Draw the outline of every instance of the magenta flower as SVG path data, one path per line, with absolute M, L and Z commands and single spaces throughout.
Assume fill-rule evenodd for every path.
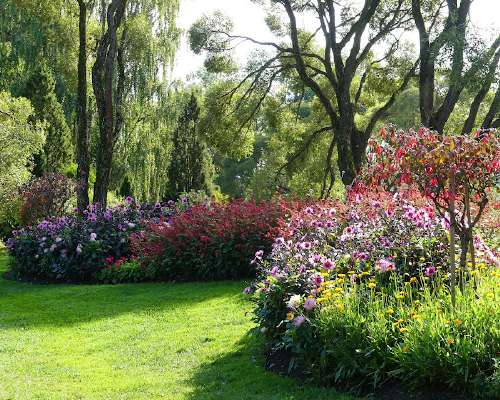
M 313 283 L 317 286 L 320 287 L 323 281 L 323 277 L 320 275 L 317 274 L 312 277 L 312 278 Z
M 125 199 L 125 204 L 130 205 L 134 202 L 134 201 L 133 197 L 129 196 L 128 195 Z
M 436 267 L 435 266 L 432 266 L 425 268 L 424 273 L 427 277 L 432 277 L 437 271 Z

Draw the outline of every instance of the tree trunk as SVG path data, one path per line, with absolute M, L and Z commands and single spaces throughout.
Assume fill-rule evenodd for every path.
M 78 105 L 77 109 L 78 117 L 78 125 L 76 157 L 78 166 L 77 171 L 77 203 L 78 209 L 81 213 L 89 204 L 88 183 L 90 167 L 89 147 L 88 124 L 87 99 L 87 89 L 86 38 L 87 5 L 84 0 L 78 0 L 79 8 L 79 48 L 78 71 Z
M 113 0 L 107 10 L 107 29 L 98 45 L 96 59 L 92 72 L 93 85 L 97 106 L 100 136 L 99 141 L 100 146 L 98 150 L 96 166 L 96 181 L 94 187 L 94 196 L 93 201 L 104 209 L 107 204 L 107 192 L 108 192 L 114 145 L 122 125 L 122 117 L 120 111 L 123 89 L 123 60 L 119 60 L 118 83 L 115 91 L 114 85 L 115 63 L 119 49 L 117 45 L 117 32 L 124 15 L 127 0 Z
M 451 199 L 449 204 L 450 224 L 450 289 L 452 305 L 455 306 L 456 302 L 456 275 L 455 252 L 455 229 L 456 225 L 455 216 L 455 176 L 453 172 L 450 172 L 450 187 Z

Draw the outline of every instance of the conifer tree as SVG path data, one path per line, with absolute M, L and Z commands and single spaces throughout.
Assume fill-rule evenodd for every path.
M 45 122 L 46 141 L 42 152 L 35 156 L 34 174 L 40 176 L 45 172 L 50 172 L 63 171 L 65 167 L 69 164 L 72 154 L 71 132 L 66 121 L 63 109 L 56 96 L 55 89 L 55 80 L 49 68 L 43 63 L 33 74 L 27 82 L 25 90 L 25 97 L 29 98 L 33 107 L 34 112 L 31 118 L 33 122 Z
M 212 165 L 209 153 L 205 143 L 199 131 L 199 117 L 200 111 L 196 96 L 192 94 L 179 119 L 178 124 L 173 136 L 173 142 L 172 157 L 168 173 L 169 181 L 167 193 L 170 198 L 177 198 L 182 192 L 197 191 L 202 190 L 208 193 L 211 191 L 212 181 L 213 175 L 211 171 Z

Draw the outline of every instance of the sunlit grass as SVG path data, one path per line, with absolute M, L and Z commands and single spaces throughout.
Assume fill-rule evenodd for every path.
M 241 295 L 244 282 L 175 284 L 138 284 L 109 286 L 65 285 L 33 285 L 0 279 L 0 399 L 292 399 L 348 399 L 330 390 L 316 388 L 264 371 L 260 345 L 255 337 L 248 336 L 248 332 L 253 326 L 249 312 L 252 306 Z M 0 275 L 7 269 L 7 257 L 0 251 Z

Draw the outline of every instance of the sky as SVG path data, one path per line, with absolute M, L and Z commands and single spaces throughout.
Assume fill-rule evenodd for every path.
M 261 8 L 250 0 L 182 0 L 178 20 L 178 26 L 184 30 L 181 45 L 176 58 L 173 75 L 177 79 L 186 80 L 202 67 L 205 56 L 197 56 L 190 51 L 185 33 L 196 20 L 205 14 L 210 14 L 215 11 L 220 10 L 234 21 L 234 33 L 249 36 L 259 40 L 273 39 L 264 21 L 264 13 Z M 500 0 L 474 0 L 471 9 L 471 19 L 473 24 L 483 28 L 489 32 L 494 30 L 498 32 L 500 28 Z M 246 43 L 239 46 L 236 52 L 236 59 L 242 63 L 254 48 L 252 45 Z M 307 26 L 308 20 L 299 21 L 300 25 Z

